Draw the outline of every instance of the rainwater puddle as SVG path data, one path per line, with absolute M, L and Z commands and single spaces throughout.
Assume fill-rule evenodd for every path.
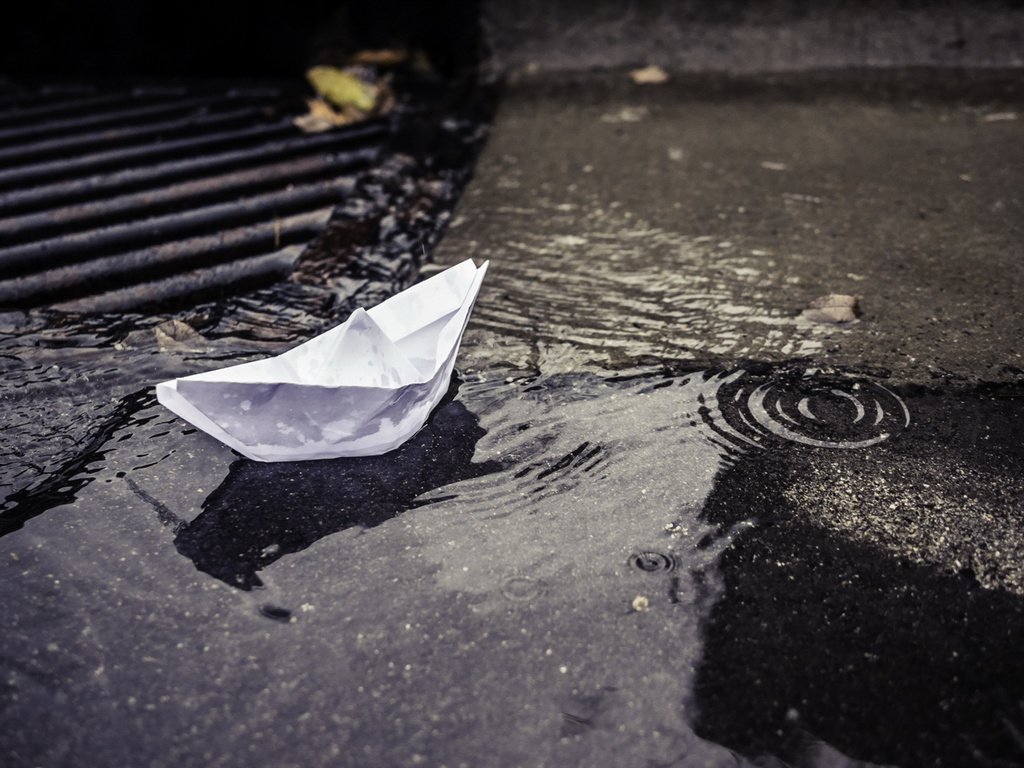
M 120 420 L 66 478 L 70 486 L 3 540 L 7 556 L 0 574 L 10 628 L 5 670 L 9 718 L 73 721 L 43 745 L 26 730 L 7 737 L 41 762 L 77 750 L 87 755 L 120 749 L 107 736 L 114 728 L 141 761 L 158 761 L 189 722 L 195 743 L 224 756 L 257 749 L 264 760 L 284 761 L 298 743 L 311 764 L 334 764 L 333 754 L 352 755 L 351 765 L 404 765 L 419 760 L 496 764 L 567 765 L 631 763 L 740 765 L 743 759 L 694 733 L 696 675 L 705 654 L 702 629 L 725 587 L 717 561 L 754 520 L 708 521 L 702 512 L 719 476 L 739 462 L 789 441 L 860 446 L 893 436 L 907 425 L 901 399 L 877 386 L 802 378 L 775 382 L 737 372 L 604 377 L 593 375 L 466 375 L 414 440 L 386 457 L 271 465 L 246 461 L 164 412 L 144 393 L 117 405 Z
M 497 300 L 480 304 L 473 324 L 478 332 L 524 343 L 525 350 L 507 349 L 506 359 L 548 370 L 573 370 L 565 357 L 587 356 L 591 363 L 606 367 L 621 366 L 642 358 L 708 360 L 726 356 L 734 360 L 761 355 L 769 347 L 790 358 L 819 352 L 834 329 L 817 327 L 800 319 L 786 306 L 773 306 L 760 287 L 765 275 L 753 266 L 765 261 L 731 245 L 725 249 L 701 236 L 684 235 L 598 207 L 596 200 L 581 206 L 557 203 L 541 196 L 533 209 L 489 212 L 492 226 L 517 234 L 512 240 L 503 239 L 499 247 L 480 247 L 478 256 L 495 259 L 496 274 L 504 287 Z M 587 237 L 559 234 L 583 230 Z M 587 267 L 566 268 L 566 262 Z

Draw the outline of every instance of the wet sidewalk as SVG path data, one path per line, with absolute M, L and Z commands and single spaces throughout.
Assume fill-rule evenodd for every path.
M 314 273 L 232 305 L 229 315 L 159 354 L 137 340 L 130 373 L 93 370 L 102 345 L 78 328 L 79 351 L 45 348 L 46 331 L 25 332 L 17 350 L 53 376 L 6 397 L 30 420 L 35 396 L 66 417 L 91 403 L 99 415 L 37 514 L 2 539 L 4 753 L 15 765 L 503 766 L 1012 765 L 1024 763 L 1024 572 L 1020 282 L 1022 131 L 1019 77 L 994 73 L 966 77 L 909 73 L 781 76 L 773 80 L 691 77 L 641 89 L 619 74 L 525 80 L 506 89 L 486 146 L 433 262 L 492 261 L 458 361 L 459 377 L 426 428 L 394 454 L 364 459 L 268 465 L 246 461 L 158 407 L 146 386 L 168 375 L 278 350 L 327 324 L 326 292 L 372 303 L 410 279 L 411 262 L 369 247 L 321 287 Z M 812 323 L 800 314 L 813 299 L 832 292 L 859 297 L 860 320 L 846 325 Z M 118 384 L 117 402 L 101 401 L 103 375 Z
M 981 765 L 1024 762 L 1024 678 L 1016 661 L 1024 630 L 1022 433 L 1021 174 L 1024 162 L 1018 76 L 892 72 L 734 79 L 690 76 L 659 86 L 635 87 L 623 74 L 525 78 L 506 94 L 487 148 L 440 251 L 440 260 L 492 259 L 492 275 L 463 349 L 466 376 L 521 378 L 521 396 L 562 402 L 558 433 L 579 445 L 561 461 L 567 474 L 598 447 L 626 465 L 565 483 L 552 515 L 618 498 L 615 519 L 648 522 L 629 534 L 601 521 L 602 534 L 647 557 L 648 581 L 630 584 L 626 566 L 603 586 L 610 603 L 626 607 L 632 589 L 650 597 L 643 644 L 571 679 L 581 725 L 568 730 L 576 742 L 676 765 L 721 764 L 658 719 L 674 709 L 697 735 L 751 757 L 773 755 L 801 765 L 837 765 L 834 748 L 861 760 L 898 765 Z M 567 568 L 557 585 L 582 578 L 598 593 L 584 545 L 593 534 L 593 511 L 544 551 Z M 859 319 L 849 324 L 815 323 L 801 316 L 810 301 L 830 293 L 856 296 Z M 645 735 L 643 748 L 611 735 L 624 720 L 606 713 L 618 697 L 631 698 L 630 711 L 648 711 L 624 730 Z M 595 616 L 585 631 L 594 638 L 602 621 Z
M 756 78 L 677 77 L 663 85 L 635 86 L 625 74 L 526 78 L 506 94 L 486 152 L 445 242 L 444 253 L 494 259 L 494 298 L 483 305 L 475 325 L 522 342 L 502 355 L 512 364 L 553 371 L 638 365 L 647 356 L 719 365 L 747 359 L 773 363 L 805 358 L 819 365 L 864 367 L 903 383 L 1019 382 L 1024 364 L 1024 321 L 1016 300 L 1022 294 L 1020 169 L 1024 164 L 1019 74 L 870 72 L 827 75 L 795 74 Z M 812 300 L 831 293 L 857 296 L 862 322 L 839 328 L 805 321 L 799 315 Z

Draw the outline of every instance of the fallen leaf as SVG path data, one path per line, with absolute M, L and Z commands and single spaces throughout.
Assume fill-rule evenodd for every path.
M 327 66 L 314 66 L 306 72 L 307 79 L 319 95 L 332 105 L 339 108 L 352 107 L 366 113 L 372 112 L 377 103 L 381 90 L 377 84 L 368 81 L 351 70 Z
M 305 114 L 293 119 L 293 124 L 305 132 L 310 133 L 319 133 L 341 125 L 345 125 L 361 118 L 360 116 L 353 117 L 349 114 L 336 111 L 321 98 L 307 100 L 309 111 Z
M 188 323 L 177 319 L 173 319 L 161 323 L 153 328 L 153 333 L 158 346 L 161 351 L 176 350 L 183 351 L 204 349 L 206 345 L 206 339 L 192 328 Z
M 812 322 L 835 324 L 840 324 L 852 322 L 857 319 L 858 300 L 853 296 L 838 294 L 829 294 L 812 300 L 801 313 L 801 317 Z
M 630 76 L 634 83 L 639 85 L 650 84 L 661 84 L 667 82 L 669 77 L 666 71 L 657 65 L 650 65 L 630 71 Z
M 402 48 L 389 49 L 364 50 L 357 53 L 352 59 L 353 63 L 358 64 L 385 66 L 394 66 L 402 63 L 408 59 L 408 52 Z
M 307 102 L 310 110 L 304 115 L 294 118 L 293 123 L 304 132 L 317 133 L 366 119 L 370 116 L 386 113 L 394 106 L 394 96 L 389 85 L 389 76 L 377 77 L 374 67 L 358 65 L 343 69 L 327 66 L 312 67 L 305 75 L 319 96 Z

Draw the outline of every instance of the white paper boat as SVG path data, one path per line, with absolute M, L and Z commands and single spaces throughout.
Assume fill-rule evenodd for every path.
M 275 357 L 163 382 L 156 387 L 159 402 L 190 423 L 251 459 L 268 462 L 334 458 L 382 454 L 398 447 L 418 431 L 447 390 L 461 339 L 489 263 L 478 268 L 469 259 L 396 295 L 368 311 L 359 308 L 343 324 Z

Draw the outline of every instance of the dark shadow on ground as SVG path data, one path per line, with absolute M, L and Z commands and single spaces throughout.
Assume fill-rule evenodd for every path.
M 324 537 L 354 526 L 371 528 L 423 503 L 417 499 L 424 493 L 463 480 L 488 474 L 501 468 L 497 462 L 472 463 L 476 442 L 485 434 L 476 417 L 460 402 L 449 398 L 434 411 L 425 427 L 402 447 L 385 455 L 322 461 L 263 463 L 242 459 L 233 463 L 225 480 L 204 502 L 201 514 L 177 532 L 174 543 L 179 552 L 193 561 L 197 568 L 230 585 L 246 590 L 263 585 L 257 572 L 287 554 L 299 552 Z
M 922 501 L 922 476 L 929 465 L 950 479 L 938 496 L 965 508 L 988 488 L 1000 488 L 990 507 L 1020 520 L 1022 402 L 932 397 L 910 403 L 916 425 L 900 439 L 866 451 L 832 451 L 784 446 L 747 456 L 721 476 L 704 509 L 708 520 L 725 525 L 751 518 L 759 525 L 742 535 L 721 561 L 727 590 L 705 625 L 705 656 L 697 678 L 698 734 L 749 756 L 776 755 L 792 761 L 804 748 L 808 732 L 858 759 L 904 766 L 1024 766 L 1024 600 L 1009 589 L 982 588 L 973 569 L 923 565 L 888 548 L 877 547 L 828 515 L 842 491 L 827 484 L 827 472 L 859 479 L 867 525 L 882 525 L 909 508 L 904 539 L 912 539 L 910 526 L 935 524 L 931 505 Z M 822 478 L 818 505 L 792 493 L 808 487 L 808 475 Z M 978 525 L 976 512 L 963 525 Z

